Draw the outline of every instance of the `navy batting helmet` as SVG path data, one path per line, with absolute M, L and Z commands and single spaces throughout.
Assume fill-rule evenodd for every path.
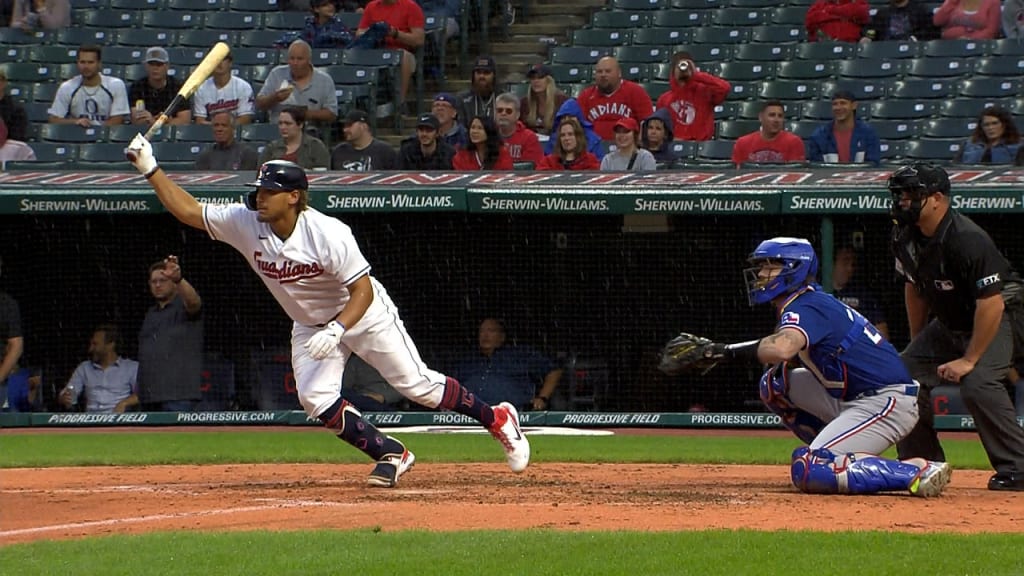
M 299 165 L 289 161 L 281 160 L 271 160 L 263 164 L 259 169 L 256 180 L 248 185 L 257 187 L 246 198 L 246 205 L 251 209 L 256 209 L 256 194 L 259 188 L 278 191 L 308 190 L 308 180 L 304 169 Z

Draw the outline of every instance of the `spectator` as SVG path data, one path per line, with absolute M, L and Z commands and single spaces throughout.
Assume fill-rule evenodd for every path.
M 640 137 L 639 125 L 635 119 L 628 117 L 624 117 L 617 121 L 614 127 L 614 134 L 615 150 L 609 153 L 602 159 L 600 167 L 601 171 L 652 171 L 657 169 L 657 163 L 653 155 L 648 151 L 639 147 Z
M 796 135 L 783 129 L 785 118 L 784 106 L 781 101 L 772 101 L 765 102 L 759 115 L 761 126 L 759 131 L 740 137 L 735 143 L 731 160 L 738 167 L 745 163 L 776 163 L 803 162 L 805 158 L 805 147 L 803 141 Z
M 613 140 L 614 128 L 618 120 L 624 118 L 643 119 L 649 117 L 653 111 L 650 97 L 641 86 L 631 81 L 622 79 L 619 63 L 614 57 L 607 56 L 600 59 L 595 66 L 595 84 L 583 90 L 578 97 L 579 105 L 586 119 L 593 123 L 593 129 L 602 140 Z
M 496 77 L 496 62 L 491 56 L 480 56 L 475 62 L 471 75 L 471 83 L 469 89 L 457 95 L 458 105 L 458 116 L 459 122 L 468 129 L 470 120 L 474 117 L 483 115 L 494 118 L 495 114 L 495 106 L 496 88 L 498 84 Z
M 545 64 L 536 64 L 531 66 L 527 74 L 530 87 L 527 95 L 520 99 L 520 121 L 539 135 L 550 135 L 555 127 L 555 114 L 569 97 L 556 86 L 550 70 Z
M 212 130 L 215 142 L 201 152 L 196 162 L 196 170 L 230 171 L 249 170 L 256 170 L 258 163 L 258 156 L 256 151 L 235 139 L 236 121 L 233 113 L 224 111 L 214 113 L 212 120 Z
M 519 99 L 510 93 L 503 93 L 497 97 L 495 107 L 498 130 L 506 149 L 514 162 L 533 162 L 535 166 L 540 164 L 544 156 L 536 133 L 526 128 L 520 120 Z
M 458 100 L 449 93 L 439 93 L 433 100 L 431 112 L 439 120 L 439 132 L 442 140 L 457 150 L 463 148 L 468 140 L 466 128 L 458 117 Z
M 870 163 L 877 166 L 880 162 L 880 141 L 874 128 L 864 121 L 856 117 L 857 104 L 855 96 L 850 90 L 837 90 L 832 97 L 832 107 L 833 121 L 821 124 L 806 141 L 806 159 L 813 162 L 846 163 Z
M 8 132 L 8 137 L 13 140 L 23 141 L 27 141 L 28 127 L 28 119 L 26 111 L 23 105 L 15 100 L 7 91 L 7 76 L 4 68 L 0 66 L 0 118 L 6 125 Z
M 458 363 L 454 375 L 466 389 L 488 402 L 508 402 L 521 409 L 543 410 L 547 408 L 551 397 L 559 384 L 563 371 L 553 362 L 535 350 L 524 346 L 508 345 L 504 323 L 496 318 L 485 318 L 478 327 L 478 351 L 465 355 Z
M 671 89 L 658 98 L 656 108 L 670 110 L 674 138 L 682 140 L 703 141 L 712 139 L 714 135 L 714 107 L 723 102 L 731 89 L 731 85 L 728 81 L 699 70 L 688 52 L 680 52 L 673 55 L 670 80 Z
M 57 30 L 69 27 L 71 23 L 71 8 L 69 0 L 14 0 L 12 16 L 10 22 L 12 28 L 20 28 L 27 32 L 38 30 Z
M 89 359 L 78 365 L 67 384 L 58 396 L 58 402 L 67 409 L 79 404 L 83 393 L 85 400 L 85 410 L 89 412 L 122 413 L 139 403 L 137 380 L 139 363 L 126 358 L 119 355 L 120 333 L 115 325 L 100 325 L 93 332 L 89 346 Z
M 397 170 L 399 164 L 398 155 L 392 146 L 374 137 L 370 128 L 368 115 L 364 112 L 359 110 L 351 110 L 344 120 L 344 135 L 345 141 L 333 149 L 330 159 L 332 169 L 342 171 L 370 172 L 377 171 Z
M 885 312 L 878 301 L 863 282 L 854 281 L 857 263 L 857 254 L 853 247 L 848 245 L 840 247 L 835 253 L 832 274 L 832 293 L 835 298 L 859 312 L 872 324 L 885 339 L 889 340 L 889 332 Z
M 286 106 L 296 106 L 305 107 L 305 118 L 324 135 L 331 135 L 331 129 L 337 118 L 338 107 L 334 81 L 330 75 L 313 67 L 311 63 L 311 49 L 308 43 L 301 40 L 297 40 L 288 47 L 288 63 L 277 66 L 271 70 L 255 101 L 256 109 L 269 111 L 270 122 L 276 123 L 281 110 Z
M 275 159 L 288 160 L 308 169 L 321 169 L 326 170 L 330 164 L 330 155 L 324 142 L 308 133 L 306 129 L 306 111 L 299 107 L 285 107 L 278 115 L 277 122 L 281 138 L 268 143 L 260 156 L 259 164 Z
M 9 134 L 5 124 L 0 118 L 0 169 L 5 169 L 6 161 L 32 161 L 36 160 L 35 154 L 31 147 L 25 142 L 8 138 Z
M 587 139 L 578 117 L 567 115 L 562 118 L 557 131 L 556 141 L 553 152 L 544 157 L 543 161 L 537 166 L 537 170 L 565 170 L 576 171 L 600 169 L 601 164 L 597 157 L 586 149 Z
M 933 19 L 934 24 L 941 29 L 941 38 L 946 39 L 972 39 L 977 40 L 997 38 L 1000 32 L 1001 20 L 1001 8 L 999 0 L 945 0 L 934 14 Z
M 1024 0 L 1005 0 L 1002 9 L 1002 26 L 1005 37 L 1018 40 L 1024 39 Z
M 860 42 L 899 40 L 924 41 L 938 38 L 939 34 L 932 21 L 932 12 L 915 0 L 889 0 L 889 5 L 878 10 L 864 30 Z
M 452 170 L 452 162 L 456 152 L 452 146 L 440 138 L 439 125 L 438 119 L 433 114 L 425 114 L 418 119 L 415 135 L 403 141 L 400 148 L 400 159 L 398 169 L 403 170 Z
M 416 0 L 425 14 L 430 14 L 444 19 L 445 29 L 443 41 L 445 42 L 459 35 L 460 30 L 461 4 L 461 0 Z
M 156 302 L 147 312 L 139 333 L 137 395 L 144 411 L 192 411 L 201 397 L 200 380 L 203 351 L 203 334 L 202 301 L 194 288 L 183 276 L 177 257 L 170 256 L 154 264 L 149 268 L 149 289 Z
M 424 30 L 425 18 L 422 10 L 414 0 L 373 0 L 366 5 L 356 35 L 363 36 L 376 22 L 385 22 L 388 26 L 385 47 L 392 49 L 403 49 L 400 73 L 400 101 L 404 107 L 409 86 L 417 65 L 414 52 L 424 44 L 425 36 Z
M 371 366 L 356 354 L 352 353 L 345 362 L 342 381 L 341 392 L 342 398 L 352 404 L 361 412 L 385 412 L 394 411 L 400 408 L 404 397 L 384 379 L 380 372 Z
M 595 155 L 599 161 L 604 157 L 605 152 L 601 138 L 594 131 L 591 122 L 587 120 L 583 114 L 578 101 L 574 98 L 570 98 L 565 101 L 556 114 L 555 119 L 555 125 L 560 126 L 563 119 L 568 116 L 572 116 L 578 120 L 585 134 L 586 149 Z M 552 138 L 545 143 L 544 150 L 545 154 L 549 154 L 553 151 L 556 139 Z
M 4 291 L 0 290 L 0 339 L 4 344 L 4 350 L 2 360 L 0 360 L 0 400 L 5 408 L 8 407 L 8 391 L 7 380 L 18 368 L 18 363 L 23 353 L 24 345 L 20 314 L 18 303 Z M 0 272 L 2 272 L 3 261 L 0 257 Z
M 673 165 L 677 159 L 672 147 L 674 136 L 671 129 L 672 121 L 668 108 L 658 108 L 651 116 L 643 120 L 641 124 L 641 147 L 651 153 L 658 164 Z
M 376 23 L 370 27 L 367 34 L 358 37 L 337 15 L 339 6 L 335 0 L 311 0 L 311 15 L 306 17 L 303 30 L 288 32 L 274 43 L 274 47 L 286 47 L 296 40 L 301 39 L 310 44 L 312 48 L 336 48 L 340 49 L 359 48 L 375 48 L 382 46 L 388 31 L 388 25 L 384 23 Z
M 227 112 L 232 114 L 236 124 L 248 124 L 252 122 L 255 114 L 253 88 L 248 82 L 232 73 L 233 58 L 230 53 L 215 68 L 211 77 L 202 83 L 194 96 L 192 114 L 196 124 L 210 124 L 217 113 Z
M 1006 110 L 998 106 L 989 106 L 982 111 L 977 125 L 971 135 L 963 145 L 953 161 L 968 164 L 1012 164 L 1016 162 L 1021 145 L 1021 135 L 1010 113 Z
M 59 86 L 53 103 L 48 111 L 50 123 L 75 124 L 84 127 L 103 125 L 109 126 L 123 124 L 129 112 L 128 96 L 123 80 L 100 74 L 102 50 L 98 45 L 84 45 L 78 48 L 77 61 L 78 75 L 64 82 Z
M 809 7 L 805 21 L 809 42 L 825 41 L 858 42 L 862 35 L 862 27 L 869 22 L 869 8 L 867 0 L 817 0 Z
M 489 170 L 502 170 L 509 171 L 513 170 L 513 161 L 503 144 L 494 120 L 490 115 L 477 115 L 470 122 L 468 133 L 469 141 L 466 147 L 458 151 L 453 160 L 453 169 L 466 171 Z
M 145 50 L 144 63 L 147 74 L 146 78 L 140 78 L 132 83 L 129 93 L 129 100 L 134 104 L 131 114 L 132 124 L 152 125 L 155 120 L 168 106 L 177 94 L 181 86 L 181 82 L 168 74 L 169 58 L 168 52 L 163 47 L 152 47 Z M 191 124 L 192 101 L 190 97 L 184 104 L 166 123 L 173 125 Z

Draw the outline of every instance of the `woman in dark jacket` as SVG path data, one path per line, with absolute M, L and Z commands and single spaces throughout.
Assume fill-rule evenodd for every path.
M 674 139 L 672 119 L 667 108 L 662 108 L 657 110 L 650 116 L 641 122 L 641 147 L 652 153 L 658 163 L 669 166 L 675 163 L 677 159 L 672 144 Z

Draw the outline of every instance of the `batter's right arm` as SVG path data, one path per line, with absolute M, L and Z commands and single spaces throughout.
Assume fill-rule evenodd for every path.
M 141 134 L 137 134 L 125 152 L 127 157 L 133 164 L 146 178 L 167 210 L 183 223 L 198 229 L 206 230 L 203 219 L 202 206 L 186 191 L 171 180 L 158 166 L 150 142 Z
M 905 285 L 905 302 L 911 339 L 915 338 L 923 329 L 927 322 L 929 310 L 927 303 L 917 290 L 913 283 L 907 282 Z

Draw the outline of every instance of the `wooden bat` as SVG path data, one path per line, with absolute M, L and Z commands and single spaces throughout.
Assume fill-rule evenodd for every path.
M 223 42 L 218 42 L 195 68 L 179 90 L 175 97 L 144 134 L 146 139 L 150 139 L 187 99 L 192 96 L 201 84 L 212 75 L 214 69 L 230 52 L 229 46 Z

